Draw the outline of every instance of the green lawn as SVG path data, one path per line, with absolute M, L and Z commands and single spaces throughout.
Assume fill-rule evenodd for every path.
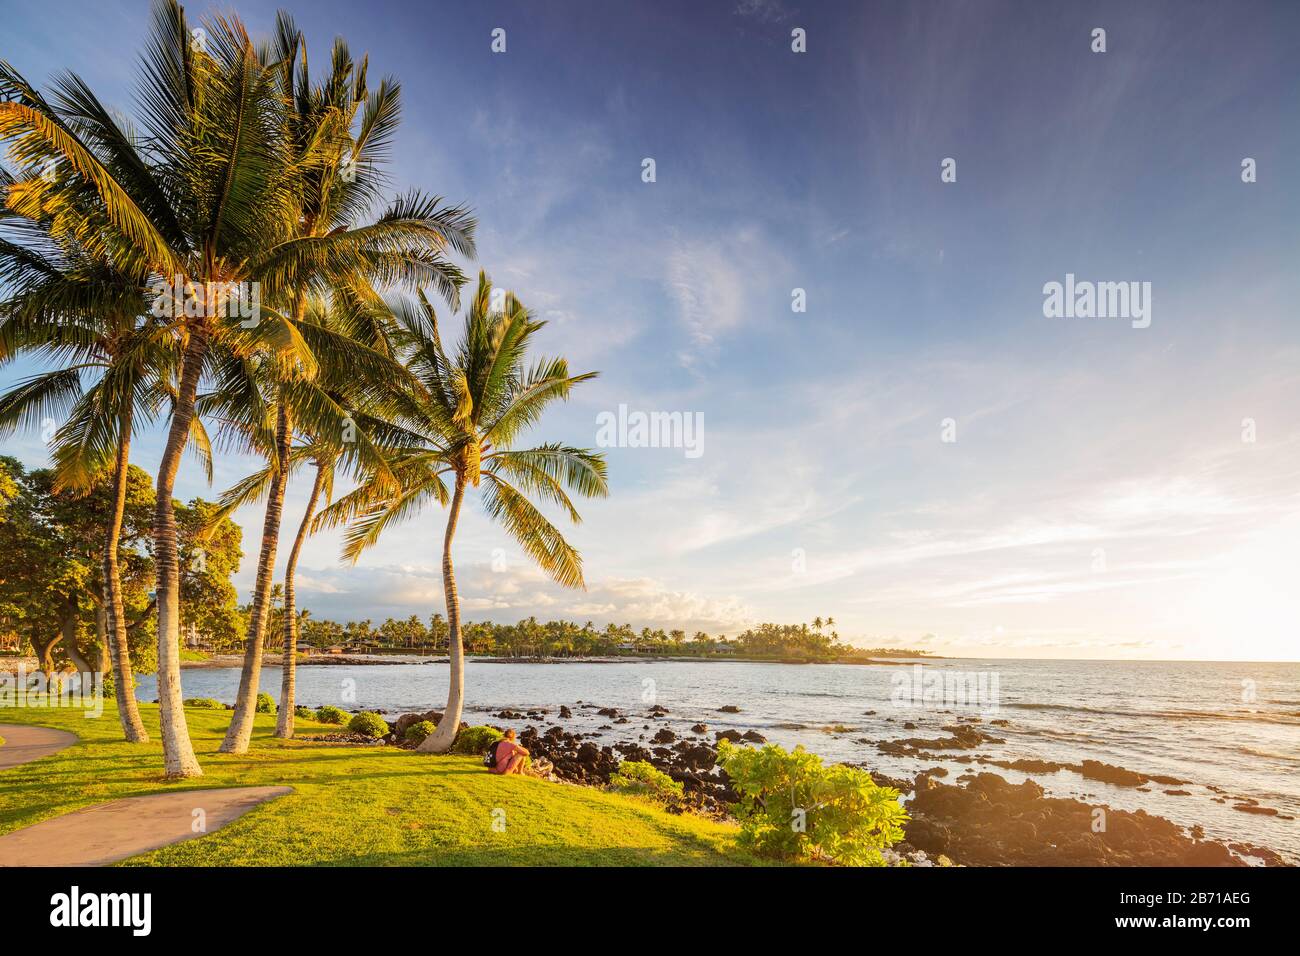
M 428 756 L 386 747 L 355 747 L 273 739 L 274 716 L 258 715 L 251 750 L 244 756 L 215 754 L 229 720 L 229 712 L 187 708 L 191 736 L 206 774 L 200 779 L 170 784 L 162 781 L 156 705 L 140 706 L 153 742 L 134 746 L 123 742 L 111 700 L 100 719 L 86 719 L 76 709 L 0 708 L 0 723 L 33 724 L 71 730 L 82 742 L 52 757 L 0 773 L 0 834 L 85 806 L 126 796 L 223 786 L 290 785 L 295 793 L 263 805 L 215 833 L 134 858 L 121 865 L 743 865 L 758 862 L 735 847 L 736 828 L 689 816 L 672 816 L 641 800 L 587 788 L 487 773 L 477 758 Z M 299 720 L 299 733 L 326 732 L 339 729 Z M 493 829 L 494 819 L 504 819 L 504 830 Z

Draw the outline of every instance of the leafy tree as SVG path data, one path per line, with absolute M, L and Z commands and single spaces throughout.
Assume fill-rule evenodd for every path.
M 186 630 L 191 627 L 218 648 L 234 648 L 237 644 L 246 624 L 246 614 L 239 608 L 237 591 L 231 579 L 238 570 L 243 555 L 241 528 L 227 517 L 219 516 L 219 504 L 196 498 L 186 504 L 174 503 L 178 532 L 180 567 L 181 624 Z
M 798 747 L 789 752 L 772 743 L 756 749 L 720 740 L 717 759 L 741 797 L 734 811 L 741 824 L 740 843 L 763 855 L 791 861 L 823 860 L 851 866 L 884 865 L 882 850 L 904 838 L 903 827 L 908 818 L 895 789 L 877 786 L 867 771 L 841 764 L 823 766 L 821 758 Z
M 83 493 L 55 489 L 55 472 L 46 468 L 27 473 L 15 459 L 0 459 L 16 490 L 0 533 L 0 627 L 30 643 L 48 673 L 65 660 L 79 670 L 99 670 L 107 635 L 100 543 L 116 509 L 115 478 L 104 473 Z M 217 506 L 196 498 L 188 507 L 178 504 L 186 623 L 219 640 L 233 640 L 239 619 L 231 576 L 238 569 L 240 529 L 227 519 L 199 548 L 197 532 Z M 156 669 L 156 646 L 150 589 L 155 576 L 150 548 L 154 498 L 151 479 L 142 469 L 131 465 L 126 476 L 120 539 L 120 583 L 127 637 L 127 673 L 150 673 Z
M 105 633 L 101 544 L 117 498 L 112 480 L 103 475 L 83 493 L 55 489 L 56 473 L 45 468 L 27 473 L 15 459 L 4 459 L 4 472 L 13 483 L 14 495 L 9 501 L 6 521 L 0 524 L 0 592 L 5 595 L 0 611 L 9 629 L 31 644 L 47 674 L 54 670 L 59 660 L 66 660 L 80 671 L 101 671 Z M 138 549 L 148 536 L 151 497 L 148 475 L 134 467 L 128 473 L 123 494 L 124 605 L 134 613 L 137 626 L 144 614 L 146 581 L 151 568 L 147 555 Z M 143 670 L 152 669 L 150 656 L 141 657 L 138 637 L 130 655 Z M 127 628 L 139 634 L 136 625 Z

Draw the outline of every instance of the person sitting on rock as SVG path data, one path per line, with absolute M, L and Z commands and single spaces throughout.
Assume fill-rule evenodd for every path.
M 516 732 L 512 729 L 508 729 L 503 739 L 496 744 L 495 755 L 495 765 L 491 771 L 498 774 L 523 774 L 527 765 L 529 750 L 516 742 Z

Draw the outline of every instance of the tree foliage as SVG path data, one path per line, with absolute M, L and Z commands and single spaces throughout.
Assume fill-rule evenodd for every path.
M 0 471 L 13 491 L 4 505 L 0 533 L 0 630 L 19 648 L 30 648 L 46 667 L 78 666 L 78 658 L 93 665 L 102 663 L 97 625 L 103 595 L 101 543 L 112 506 L 109 476 L 101 472 L 85 491 L 56 490 L 56 471 L 49 469 L 26 470 L 15 458 L 0 458 Z M 239 569 L 241 529 L 228 519 L 218 524 L 200 544 L 198 534 L 217 505 L 197 499 L 176 509 L 181 525 L 186 624 L 193 622 L 199 633 L 226 640 L 236 633 L 239 617 L 231 575 Z M 119 555 L 132 663 L 137 672 L 150 673 L 156 668 L 155 622 L 151 592 L 154 579 L 151 528 L 155 492 L 150 477 L 141 468 L 130 466 Z
M 741 797 L 734 811 L 741 824 L 741 843 L 766 856 L 791 861 L 823 861 L 852 866 L 877 866 L 886 863 L 881 851 L 904 838 L 903 827 L 908 818 L 895 789 L 877 786 L 866 770 L 839 764 L 824 766 L 820 757 L 797 747 L 791 752 L 771 743 L 759 749 L 735 745 L 724 739 L 718 744 L 718 762 Z

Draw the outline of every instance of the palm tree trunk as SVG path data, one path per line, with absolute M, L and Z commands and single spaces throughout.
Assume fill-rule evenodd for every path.
M 184 710 L 180 674 L 180 607 L 178 539 L 172 495 L 182 452 L 187 442 L 195 408 L 195 398 L 208 345 L 202 329 L 191 329 L 167 441 L 157 476 L 154 527 L 154 549 L 157 572 L 156 600 L 158 615 L 158 686 L 161 730 L 166 780 L 202 776 L 189 736 Z
M 455 580 L 451 548 L 465 490 L 465 478 L 458 474 L 454 494 L 449 511 L 445 534 L 442 566 L 446 607 L 449 627 L 449 686 L 447 703 L 443 716 L 434 733 L 429 735 L 417 748 L 420 752 L 449 753 L 458 732 L 463 708 L 464 666 L 459 601 Z
M 274 737 L 288 739 L 294 736 L 296 662 L 297 626 L 295 602 L 295 571 L 302 546 L 309 533 L 310 524 L 324 484 L 325 464 L 318 460 L 314 483 L 301 524 L 287 560 L 284 582 L 284 642 L 282 662 L 282 682 L 277 725 Z
M 255 718 L 265 635 L 287 477 L 292 433 L 285 397 L 281 394 L 277 419 L 276 438 L 276 470 L 268 495 L 260 554 L 239 688 L 231 723 L 218 752 L 240 754 L 247 752 Z
M 107 643 L 107 616 L 101 595 L 95 609 L 95 617 L 96 637 L 94 666 L 97 673 L 101 675 L 105 672 L 108 658 Z
M 144 743 L 149 739 L 140 716 L 135 695 L 134 675 L 129 653 L 129 645 L 118 558 L 118 551 L 126 497 L 133 408 L 128 402 L 119 419 L 119 443 L 113 478 L 113 510 L 109 517 L 103 555 L 104 601 L 107 639 L 117 709 L 126 740 L 132 743 Z

